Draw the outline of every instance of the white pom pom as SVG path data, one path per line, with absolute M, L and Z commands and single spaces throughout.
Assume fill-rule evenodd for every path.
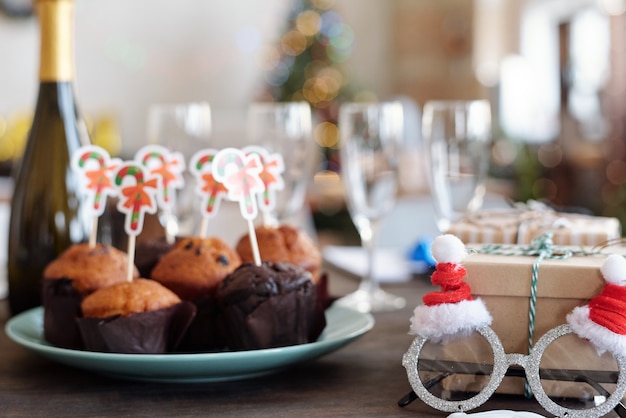
M 460 263 L 465 258 L 467 254 L 465 246 L 459 238 L 451 234 L 439 235 L 434 241 L 433 240 L 431 251 L 435 260 L 440 263 Z
M 613 254 L 608 256 L 601 267 L 601 272 L 606 282 L 622 286 L 626 285 L 626 259 L 622 256 L 617 254 Z

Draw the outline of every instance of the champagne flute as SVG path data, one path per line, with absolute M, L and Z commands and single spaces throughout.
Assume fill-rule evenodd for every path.
M 351 307 L 362 312 L 390 311 L 403 308 L 406 303 L 404 298 L 393 295 L 381 289 L 374 274 L 377 231 L 381 221 L 392 209 L 395 203 L 398 186 L 398 162 L 403 135 L 403 110 L 400 102 L 384 102 L 382 103 L 345 103 L 340 106 L 338 123 L 340 134 L 341 177 L 344 183 L 347 205 L 351 217 L 360 236 L 362 245 L 368 256 L 367 274 L 363 277 L 357 290 L 336 302 L 341 305 Z
M 186 102 L 188 103 L 154 104 L 149 107 L 148 114 L 147 136 L 149 144 L 157 144 L 163 146 L 172 152 L 181 152 L 186 162 L 198 150 L 207 147 L 211 132 L 211 109 L 209 104 L 205 102 Z M 195 195 L 192 184 L 192 178 L 188 169 L 184 173 L 185 186 L 176 192 L 175 203 L 171 211 L 159 211 L 159 221 L 165 229 L 169 241 L 179 235 L 188 235 L 193 233 L 194 221 Z
M 428 170 L 430 187 L 435 211 L 437 227 L 441 233 L 447 232 L 453 223 L 459 220 L 464 216 L 477 210 L 482 206 L 489 161 L 489 146 L 491 138 L 491 114 L 489 102 L 485 100 L 475 100 L 473 101 L 432 101 L 425 104 L 423 112 L 423 135 L 428 153 Z
M 248 111 L 248 119 L 247 123 L 249 144 L 258 145 L 266 149 L 271 153 L 278 153 L 282 155 L 285 168 L 282 176 L 285 188 L 276 194 L 276 204 L 272 214 L 264 212 L 265 224 L 274 225 L 283 223 L 299 213 L 304 203 L 308 184 L 312 177 L 315 163 L 314 142 L 312 136 L 312 121 L 310 105 L 306 102 L 256 102 L 250 104 Z

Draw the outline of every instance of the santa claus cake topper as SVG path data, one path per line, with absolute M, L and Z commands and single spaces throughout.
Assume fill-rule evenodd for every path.
M 424 305 L 417 306 L 411 318 L 410 333 L 429 339 L 434 342 L 448 341 L 450 338 L 467 335 L 478 329 L 491 324 L 492 318 L 482 300 L 473 298 L 468 284 L 464 281 L 466 274 L 465 268 L 461 264 L 467 255 L 466 248 L 460 239 L 453 235 L 448 234 L 437 237 L 432 243 L 432 255 L 437 262 L 435 271 L 431 277 L 432 284 L 440 286 L 442 290 L 426 294 L 423 298 Z

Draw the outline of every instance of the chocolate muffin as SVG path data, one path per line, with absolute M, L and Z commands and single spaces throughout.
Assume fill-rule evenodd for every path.
M 180 340 L 195 313 L 195 308 L 192 303 L 182 301 L 177 295 L 157 282 L 147 279 L 138 278 L 99 289 L 86 297 L 80 305 L 84 316 L 77 321 L 87 350 L 103 352 L 157 354 L 171 352 Z
M 81 315 L 80 304 L 83 298 L 97 290 L 127 280 L 128 255 L 112 246 L 101 244 L 90 247 L 87 243 L 72 245 L 56 259 L 49 263 L 43 273 L 42 292 L 42 298 L 44 309 L 44 337 L 46 341 L 60 347 L 77 349 L 82 347 L 82 340 L 75 319 Z M 133 276 L 137 277 L 138 273 L 135 268 Z
M 202 238 L 198 237 L 187 237 L 177 242 L 172 250 L 165 254 L 152 271 L 151 277 L 178 295 L 181 299 L 193 302 L 196 306 L 197 312 L 193 322 L 190 326 L 180 345 L 180 351 L 205 351 L 222 349 L 224 344 L 216 325 L 220 315 L 215 303 L 215 295 L 217 288 L 224 278 L 241 264 L 240 258 L 233 248 L 217 237 Z
M 260 255 L 262 261 L 285 262 L 299 266 L 311 272 L 313 280 L 317 283 L 319 279 L 322 260 L 321 253 L 313 241 L 304 231 L 289 225 L 282 225 L 278 227 L 260 226 L 255 229 Z M 254 260 L 252 249 L 248 234 L 240 238 L 235 248 L 243 263 L 253 262 Z
M 223 280 L 217 291 L 217 300 L 223 316 L 222 325 L 228 348 L 232 350 L 249 350 L 294 345 L 314 341 L 319 335 L 314 333 L 315 321 L 316 289 L 310 272 L 298 266 L 281 262 L 263 262 L 260 266 L 250 263 L 243 264 Z

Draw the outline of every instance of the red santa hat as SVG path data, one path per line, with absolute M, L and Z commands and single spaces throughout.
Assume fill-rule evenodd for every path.
M 441 342 L 456 336 L 466 335 L 483 326 L 491 324 L 492 318 L 482 300 L 472 298 L 470 286 L 464 280 L 466 276 L 466 269 L 460 264 L 467 255 L 465 246 L 460 239 L 453 235 L 447 234 L 438 237 L 433 241 L 431 252 L 437 262 L 435 271 L 430 278 L 432 283 L 441 287 L 440 291 L 428 293 L 423 298 L 424 304 L 415 308 L 411 321 L 410 333 L 427 338 L 434 342 Z
M 577 307 L 567 316 L 567 320 L 573 330 L 582 338 L 590 340 L 600 354 L 606 351 L 616 354 L 626 355 L 626 259 L 620 255 L 614 254 L 607 257 L 600 270 L 606 283 L 601 293 L 590 301 L 588 305 Z
M 444 303 L 456 303 L 465 300 L 472 300 L 471 291 L 469 285 L 463 281 L 466 276 L 466 270 L 460 263 L 466 258 L 467 254 L 465 246 L 460 239 L 453 235 L 447 234 L 434 239 L 431 251 L 437 263 L 435 272 L 431 276 L 431 284 L 441 287 L 441 291 L 433 292 L 426 294 L 423 298 L 424 304 L 428 306 L 438 305 Z

